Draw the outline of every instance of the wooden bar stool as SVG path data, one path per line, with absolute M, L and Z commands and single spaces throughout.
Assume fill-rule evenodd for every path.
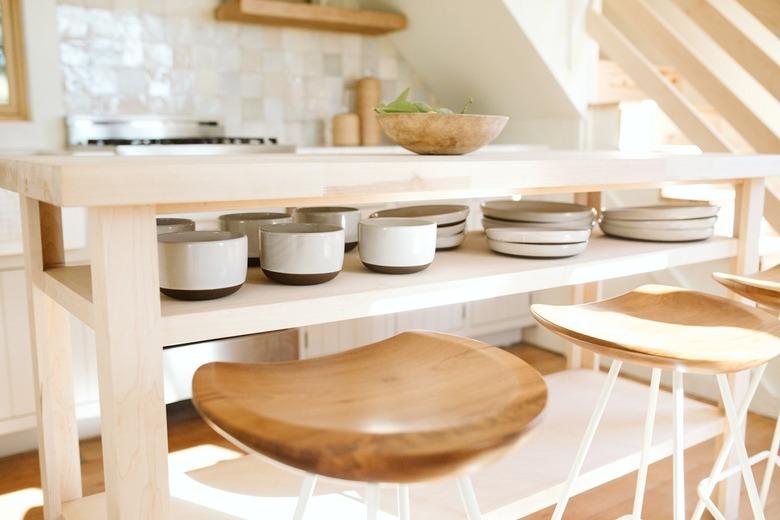
M 516 356 L 475 340 L 431 332 L 407 332 L 380 342 L 335 355 L 300 361 L 265 364 L 210 363 L 199 368 L 193 379 L 193 400 L 200 413 L 215 430 L 240 447 L 306 473 L 294 517 L 301 520 L 318 476 L 369 484 L 365 497 L 369 520 L 377 517 L 379 483 L 398 484 L 399 517 L 409 519 L 408 484 L 448 477 L 456 478 L 469 520 L 481 518 L 469 474 L 501 457 L 519 438 L 546 405 L 547 391 L 542 375 Z
M 679 288 L 659 285 L 645 285 L 620 296 L 591 304 L 558 306 L 536 304 L 531 307 L 534 317 L 543 325 L 564 338 L 596 353 L 613 358 L 607 378 L 553 516 L 554 520 L 561 519 L 622 365 L 626 362 L 653 367 L 649 402 L 632 516 L 623 517 L 638 520 L 641 515 L 655 412 L 662 369 L 667 369 L 673 372 L 673 499 L 674 520 L 685 519 L 684 474 L 683 373 L 715 374 L 755 519 L 764 517 L 761 505 L 738 424 L 757 388 L 767 362 L 780 354 L 780 322 L 767 313 L 733 300 Z M 747 395 L 739 411 L 736 410 L 726 373 L 752 369 L 753 373 Z
M 750 299 L 775 311 L 780 311 L 780 266 L 766 271 L 746 276 L 723 273 L 713 273 L 714 279 L 734 292 L 746 298 Z M 740 468 L 731 468 L 724 470 L 725 464 L 730 453 L 734 437 L 730 436 L 721 448 L 715 464 L 708 478 L 700 482 L 698 489 L 699 500 L 693 515 L 693 520 L 700 520 L 706 508 L 717 519 L 724 518 L 710 497 L 713 490 L 717 483 L 735 474 Z M 775 467 L 780 465 L 780 457 L 777 452 L 780 448 L 780 408 L 775 429 L 769 449 L 751 456 L 749 462 L 751 466 L 765 460 L 767 461 L 759 495 L 763 507 L 765 507 Z M 780 360 L 774 360 L 768 364 L 762 380 L 763 385 L 776 399 L 780 401 Z M 740 416 L 741 428 L 746 417 L 747 407 Z

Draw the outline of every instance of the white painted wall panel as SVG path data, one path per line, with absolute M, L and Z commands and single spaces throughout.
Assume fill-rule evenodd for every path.
M 11 395 L 10 366 L 10 356 L 7 338 L 7 333 L 9 325 L 6 323 L 4 310 L 0 312 L 0 420 L 8 418 L 12 416 Z M 0 300 L 0 310 L 4 304 L 6 300 Z M 0 276 L 0 289 L 2 286 L 2 276 Z
M 4 321 L 8 326 L 5 331 L 9 364 L 12 410 L 13 415 L 22 415 L 34 413 L 35 409 L 33 382 L 32 356 L 31 351 L 28 320 L 28 313 L 25 276 L 23 271 L 4 271 L 2 275 L 2 292 L 0 296 Z
M 331 323 L 302 328 L 302 335 L 301 358 L 307 358 L 317 357 L 339 352 L 384 339 L 391 336 L 395 333 L 395 323 L 394 316 L 379 316 Z

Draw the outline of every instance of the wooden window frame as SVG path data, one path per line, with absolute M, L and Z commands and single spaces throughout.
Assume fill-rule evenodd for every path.
M 26 73 L 24 63 L 24 49 L 21 19 L 21 0 L 0 0 L 0 6 L 2 10 L 2 26 L 4 38 L 3 47 L 5 52 L 7 72 L 9 85 L 9 103 L 0 105 L 0 121 L 7 120 L 28 120 Z

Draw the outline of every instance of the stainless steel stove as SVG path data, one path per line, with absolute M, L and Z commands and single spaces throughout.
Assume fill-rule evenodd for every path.
M 148 116 L 106 118 L 89 116 L 73 116 L 66 119 L 68 140 L 68 146 L 71 152 L 81 154 L 152 155 L 220 155 L 270 153 L 291 153 L 295 151 L 295 146 L 280 144 L 275 136 L 249 137 L 233 137 L 225 136 L 225 129 L 219 121 L 211 120 L 179 119 Z

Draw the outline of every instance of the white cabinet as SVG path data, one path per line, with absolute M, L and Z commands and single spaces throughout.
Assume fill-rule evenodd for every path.
M 301 342 L 301 353 L 304 358 L 316 357 L 343 351 L 383 339 L 406 330 L 421 329 L 447 332 L 477 338 L 485 338 L 500 345 L 504 345 L 521 340 L 521 329 L 534 323 L 529 311 L 529 295 L 521 294 L 480 301 L 406 312 L 390 315 L 309 326 L 302 329 Z

